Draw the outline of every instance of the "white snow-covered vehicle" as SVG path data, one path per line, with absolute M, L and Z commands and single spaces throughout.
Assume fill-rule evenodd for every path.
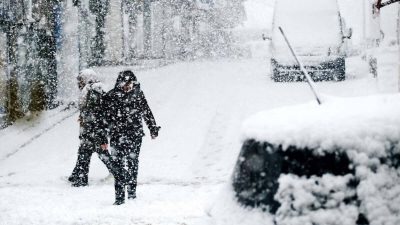
M 272 33 L 272 38 L 270 43 L 271 57 L 271 78 L 276 82 L 298 81 L 303 79 L 302 72 L 294 59 L 279 30 L 281 26 L 293 46 L 295 51 L 303 62 L 314 81 L 329 80 L 341 81 L 345 80 L 345 73 L 346 39 L 351 38 L 351 29 L 347 30 L 340 14 L 339 8 L 337 0 L 280 0 L 276 2 L 274 14 Z
M 221 192 L 219 198 L 206 210 L 216 224 L 313 225 L 335 225 L 400 224 L 400 94 L 338 99 L 321 104 L 313 103 L 275 109 L 259 113 L 245 120 L 243 130 L 243 145 L 232 178 L 232 182 Z

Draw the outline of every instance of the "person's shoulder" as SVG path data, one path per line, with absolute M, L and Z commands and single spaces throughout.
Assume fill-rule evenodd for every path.
M 115 88 L 113 89 L 112 89 L 106 93 L 107 98 L 108 97 L 112 97 L 111 98 L 115 96 L 116 92 Z
M 138 93 L 139 96 L 144 98 L 145 97 L 144 92 L 140 89 Z

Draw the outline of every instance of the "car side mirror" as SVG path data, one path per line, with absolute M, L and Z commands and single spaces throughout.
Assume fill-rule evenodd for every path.
M 267 36 L 264 35 L 266 34 L 262 34 L 263 41 L 264 40 L 268 40 L 266 39 L 271 40 L 272 40 L 272 38 Z
M 351 39 L 353 32 L 352 28 L 349 28 L 347 32 L 347 36 L 346 34 L 343 38 Z

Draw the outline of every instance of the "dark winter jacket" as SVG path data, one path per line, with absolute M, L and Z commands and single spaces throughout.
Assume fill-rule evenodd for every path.
M 111 139 L 117 140 L 123 137 L 128 138 L 135 138 L 144 136 L 142 121 L 142 117 L 150 130 L 151 136 L 156 137 L 158 136 L 158 132 L 160 128 L 156 124 L 156 122 L 150 108 L 138 82 L 136 82 L 136 78 L 132 79 L 132 77 L 127 77 L 120 74 L 117 80 L 115 87 L 107 93 L 107 118 L 109 125 Z M 127 92 L 123 90 L 123 86 L 126 82 L 130 82 L 134 85 L 131 90 Z
M 82 143 L 96 146 L 101 147 L 99 146 L 108 143 L 107 136 L 107 123 L 105 119 L 105 101 L 104 99 L 106 94 L 103 90 L 101 83 L 91 83 L 86 85 L 82 92 L 82 96 L 80 99 L 80 111 L 79 118 L 81 119 L 81 123 L 79 139 L 80 139 Z

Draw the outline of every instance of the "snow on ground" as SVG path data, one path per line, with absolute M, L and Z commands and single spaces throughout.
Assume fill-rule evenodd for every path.
M 89 176 L 91 186 L 82 188 L 72 188 L 69 183 L 61 180 L 60 176 L 70 174 L 76 161 L 79 142 L 77 116 L 73 109 L 66 112 L 64 120 L 54 120 L 57 125 L 43 128 L 45 132 L 30 141 L 24 140 L 13 125 L 0 133 L 13 135 L 1 135 L 0 141 L 5 146 L 5 150 L 1 150 L 0 173 L 0 224 L 189 224 L 205 224 L 209 222 L 204 209 L 220 190 L 226 189 L 231 173 L 241 146 L 240 129 L 242 122 L 251 115 L 263 110 L 313 101 L 313 96 L 306 83 L 273 83 L 269 77 L 269 60 L 265 58 L 256 59 L 191 62 L 173 64 L 158 69 L 138 70 L 134 68 L 157 122 L 161 127 L 160 136 L 155 140 L 150 140 L 148 132 L 144 139 L 140 157 L 138 196 L 136 200 L 121 206 L 113 206 L 114 198 L 113 182 L 99 182 L 108 172 L 94 153 Z M 396 92 L 392 86 L 385 88 L 385 84 L 380 84 L 365 71 L 364 62 L 357 58 L 348 60 L 348 71 L 352 78 L 340 83 L 331 82 L 317 83 L 320 91 L 331 95 L 345 97 L 362 96 L 386 92 L 391 93 Z M 123 67 L 95 68 L 107 88 L 112 88 L 118 73 Z M 42 121 L 51 120 L 50 114 L 44 113 Z M 19 150 L 10 155 L 7 151 L 12 148 Z M 21 121 L 22 126 L 30 123 Z M 394 69 L 387 69 L 393 74 Z M 399 66 L 385 65 L 397 68 Z
M 25 118 L 15 122 L 14 124 L 6 129 L 0 130 L 0 139 L 2 143 L 3 147 L 0 153 L 0 163 L 7 158 L 11 156 L 17 152 L 25 146 L 29 144 L 42 135 L 46 132 L 50 130 L 66 119 L 74 115 L 79 110 L 72 105 L 70 106 L 61 106 L 55 109 L 50 111 L 38 112 L 33 112 L 29 113 Z

